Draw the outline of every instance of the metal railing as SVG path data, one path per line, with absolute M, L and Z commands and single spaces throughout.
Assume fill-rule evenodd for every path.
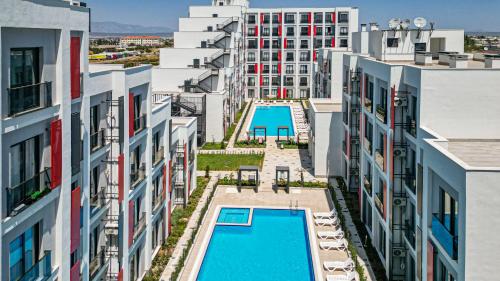
M 363 185 L 367 191 L 370 196 L 371 196 L 372 192 L 372 186 L 371 179 L 371 175 L 364 175 L 363 180 Z
M 96 276 L 97 274 L 107 263 L 108 258 L 106 256 L 106 248 L 105 246 L 101 246 L 101 248 L 99 252 L 95 254 L 95 255 L 92 259 L 89 264 L 89 271 L 90 279 L 88 280 L 93 280 Z
M 409 116 L 407 116 L 406 121 L 405 128 L 408 133 L 414 137 L 416 137 L 416 120 Z
M 380 105 L 377 105 L 376 108 L 376 117 L 381 121 L 384 123 L 386 122 L 386 118 L 387 112 L 386 108 Z
M 372 152 L 371 140 L 369 140 L 369 139 L 365 137 L 363 143 L 366 150 L 371 156 Z
M 164 159 L 164 147 L 162 146 L 161 145 L 157 151 L 153 151 L 152 158 L 152 162 L 154 166 L 160 162 L 160 161 Z
M 381 215 L 385 214 L 384 213 L 384 207 L 383 198 L 379 198 L 384 196 L 381 195 L 383 194 L 377 193 L 376 193 L 374 197 L 374 202 L 377 208 Z
M 163 201 L 164 203 L 164 197 L 162 192 L 161 194 L 157 196 L 153 196 L 152 202 L 153 210 L 153 211 L 157 210 L 159 206 L 160 206 Z
M 406 238 L 412 247 L 413 248 L 415 248 L 416 235 L 415 230 L 415 226 L 410 224 L 408 220 L 405 223 L 405 232 L 404 230 L 405 236 Z
M 95 189 L 91 188 L 90 199 L 90 206 L 91 210 L 96 209 L 102 208 L 106 203 L 105 188 L 103 187 L 101 187 L 97 193 L 94 193 L 93 190 Z
M 134 222 L 134 241 L 135 241 L 145 228 L 146 224 L 146 214 L 144 211 L 139 219 L 139 220 Z
M 7 214 L 10 216 L 14 216 L 21 212 L 25 208 L 29 206 L 39 200 L 43 197 L 50 192 L 51 188 L 50 186 L 51 182 L 50 177 L 50 168 L 46 168 L 38 173 L 33 175 L 32 177 L 14 186 L 7 188 Z
M 100 129 L 100 130 L 90 135 L 90 148 L 92 152 L 97 150 L 100 148 L 101 148 L 106 145 L 106 134 L 105 129 Z
M 145 179 L 145 166 L 143 165 L 136 170 L 135 171 L 133 170 L 130 171 L 130 175 L 131 189 L 133 189 L 141 182 Z
M 183 185 L 179 187 L 177 185 L 174 189 L 174 204 L 178 205 L 186 203 L 185 202 L 185 192 L 184 185 Z
M 26 271 L 24 273 L 17 281 L 45 280 L 50 277 L 52 272 L 51 257 L 51 251 L 44 251 L 44 256 L 37 261 L 33 266 Z M 10 270 L 12 272 L 16 270 L 15 268 L 21 268 L 23 267 L 22 263 L 23 261 L 22 259 L 15 265 L 11 265 Z
M 137 133 L 147 128 L 147 115 L 145 114 L 135 119 L 134 120 L 134 132 Z
M 52 106 L 52 82 L 45 82 L 41 83 L 13 88 L 7 88 L 8 104 L 8 108 L 7 117 L 13 116 L 37 109 L 40 109 Z
M 370 112 L 372 112 L 372 100 L 366 97 L 364 99 L 364 104 L 366 109 Z
M 375 161 L 379 167 L 383 170 L 384 170 L 384 160 L 383 151 L 379 149 L 376 149 L 375 152 Z

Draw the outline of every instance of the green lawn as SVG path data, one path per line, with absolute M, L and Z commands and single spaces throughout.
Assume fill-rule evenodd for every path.
M 264 158 L 264 154 L 198 154 L 197 159 L 197 164 L 198 170 L 204 171 L 208 165 L 210 171 L 235 171 L 242 165 L 249 165 L 262 167 L 263 162 Z
M 207 142 L 200 148 L 203 150 L 224 150 L 226 148 L 226 144 L 223 142 Z

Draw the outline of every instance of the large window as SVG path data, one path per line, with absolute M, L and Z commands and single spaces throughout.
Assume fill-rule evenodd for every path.
M 15 281 L 20 280 L 32 267 L 36 263 L 38 259 L 39 253 L 39 223 L 28 229 L 22 234 L 9 243 L 9 266 L 10 280 Z
M 39 75 L 40 70 L 39 67 L 39 49 L 35 48 L 33 49 L 12 49 L 10 53 L 10 58 L 11 62 L 10 69 L 10 84 L 11 88 L 19 87 L 39 83 L 40 78 Z
M 255 54 L 256 53 L 250 52 L 249 51 L 247 58 L 248 62 L 255 62 L 256 59 Z
M 385 259 L 386 251 L 386 236 L 384 228 L 382 224 L 379 224 L 379 236 L 378 247 L 381 254 L 384 259 Z
M 441 187 L 440 192 L 440 201 L 438 213 L 438 218 L 448 231 L 454 236 L 458 234 L 458 202 L 445 191 Z

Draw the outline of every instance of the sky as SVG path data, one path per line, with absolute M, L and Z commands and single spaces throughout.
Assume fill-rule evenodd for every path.
M 251 7 L 332 7 L 345 6 L 358 7 L 360 12 L 360 23 L 377 22 L 382 27 L 386 27 L 388 22 L 392 18 L 412 19 L 418 16 L 424 17 L 435 24 L 435 28 L 461 28 L 467 31 L 485 31 L 500 32 L 500 0 L 335 0 L 251 0 Z M 165 26 L 177 30 L 178 26 L 178 17 L 187 17 L 189 5 L 210 5 L 211 0 L 87 0 L 88 7 L 92 8 L 92 21 L 111 21 L 128 24 L 148 26 Z

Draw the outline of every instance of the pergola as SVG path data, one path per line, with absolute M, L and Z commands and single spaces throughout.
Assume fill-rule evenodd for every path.
M 263 131 L 264 133 L 264 141 L 267 142 L 267 127 L 265 126 L 255 126 L 253 129 L 253 140 L 256 140 L 256 136 L 257 136 L 256 132 L 259 131 Z
M 290 175 L 290 170 L 288 166 L 276 166 L 275 180 L 276 186 L 276 191 L 281 188 L 285 189 L 287 193 L 289 193 Z M 284 186 L 280 186 L 279 181 L 283 178 L 287 179 L 286 180 L 286 184 Z M 286 177 L 283 177 L 283 173 L 284 175 L 286 172 Z
M 277 129 L 277 142 L 281 141 L 280 140 L 280 132 L 284 130 L 285 132 L 286 130 L 286 139 L 288 143 L 290 139 L 289 132 L 289 127 L 287 126 L 279 126 Z
M 238 176 L 237 187 L 240 192 L 242 187 L 249 187 L 253 188 L 257 193 L 260 182 L 259 179 L 259 167 L 257 166 L 241 166 L 238 170 Z M 242 173 L 244 172 L 252 173 L 254 174 L 249 176 L 249 185 L 242 186 Z

